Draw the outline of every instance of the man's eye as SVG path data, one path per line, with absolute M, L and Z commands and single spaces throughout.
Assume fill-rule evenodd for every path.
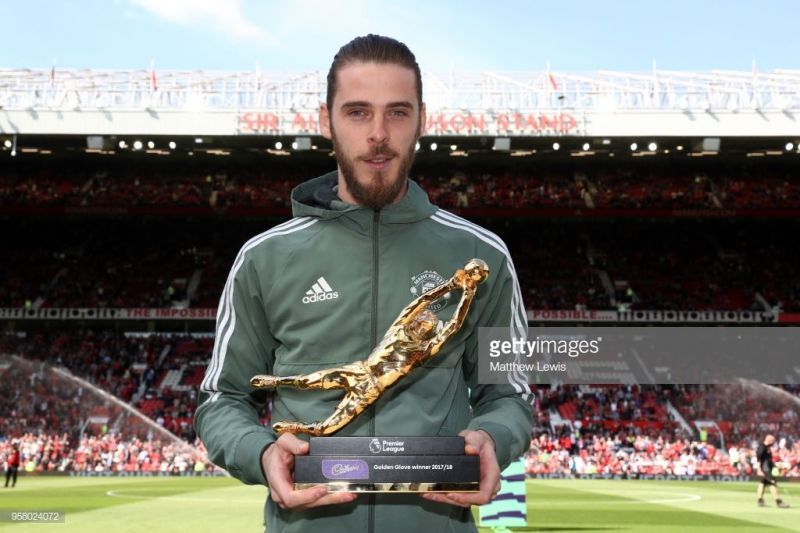
M 348 112 L 348 115 L 354 117 L 361 117 L 366 116 L 366 112 L 363 110 L 352 110 Z
M 403 117 L 408 116 L 408 115 L 407 111 L 403 110 L 395 110 L 391 112 L 392 117 L 393 116 Z

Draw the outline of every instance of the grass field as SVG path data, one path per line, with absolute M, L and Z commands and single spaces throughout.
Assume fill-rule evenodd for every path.
M 0 523 L 1 532 L 31 531 L 66 532 L 190 532 L 195 533 L 226 531 L 263 532 L 261 513 L 266 491 L 263 487 L 246 486 L 231 478 L 26 478 L 22 477 L 15 489 L 0 489 L 0 510 L 65 510 L 67 519 L 61 524 L 29 524 Z M 600 532 L 605 531 L 639 532 L 659 532 L 734 531 L 744 533 L 757 532 L 800 531 L 800 507 L 776 509 L 768 499 L 770 507 L 758 509 L 755 505 L 755 483 L 661 482 L 655 481 L 529 480 L 527 484 L 528 498 L 528 528 L 512 528 L 516 531 Z M 789 487 L 792 492 L 798 492 L 797 502 L 789 496 L 788 502 L 800 504 L 800 490 Z

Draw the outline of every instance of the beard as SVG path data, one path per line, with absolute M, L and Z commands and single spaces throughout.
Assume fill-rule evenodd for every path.
M 358 204 L 378 211 L 395 200 L 405 186 L 408 173 L 414 161 L 416 138 L 404 153 L 400 154 L 385 144 L 378 145 L 362 156 L 351 157 L 343 150 L 331 125 L 332 142 L 338 166 L 343 177 L 348 190 Z M 400 159 L 396 175 L 390 175 L 390 170 L 382 171 L 369 171 L 369 178 L 363 183 L 357 179 L 355 164 L 357 159 L 372 159 L 380 156 Z

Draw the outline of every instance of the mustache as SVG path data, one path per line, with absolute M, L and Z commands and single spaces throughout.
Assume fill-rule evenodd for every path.
M 380 145 L 372 149 L 371 149 L 369 153 L 362 156 L 361 159 L 371 159 L 382 156 L 387 157 L 396 157 L 400 154 L 390 148 L 386 145 Z

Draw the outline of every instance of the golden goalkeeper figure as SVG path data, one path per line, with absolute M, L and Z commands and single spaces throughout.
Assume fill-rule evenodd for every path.
M 273 427 L 278 433 L 289 432 L 321 436 L 333 434 L 347 424 L 377 400 L 383 392 L 411 371 L 436 355 L 443 344 L 459 330 L 467 315 L 478 285 L 488 277 L 489 269 L 485 262 L 479 259 L 472 259 L 446 282 L 421 295 L 404 308 L 379 343 L 366 359 L 342 366 L 323 370 L 304 375 L 284 376 L 255 375 L 250 382 L 254 388 L 273 388 L 281 386 L 289 386 L 305 389 L 344 389 L 345 395 L 331 415 L 324 421 L 307 424 L 284 421 L 275 423 Z M 427 309 L 429 305 L 453 290 L 462 290 L 462 296 L 450 321 L 437 331 L 439 319 L 434 313 Z

